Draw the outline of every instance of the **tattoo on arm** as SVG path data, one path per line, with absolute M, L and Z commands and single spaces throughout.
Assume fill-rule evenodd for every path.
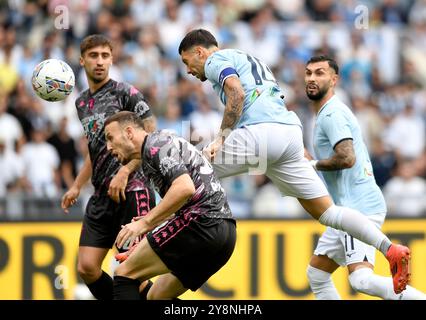
M 228 78 L 225 82 L 224 88 L 227 99 L 227 101 L 221 125 L 221 131 L 224 132 L 224 130 L 229 131 L 233 128 L 240 118 L 242 111 L 244 100 L 244 92 L 242 88 L 238 78 Z
M 340 170 L 350 168 L 355 164 L 356 156 L 353 147 L 353 143 L 352 139 L 345 139 L 336 144 L 334 148 L 335 153 L 331 158 L 319 160 L 316 165 L 317 170 L 326 171 Z

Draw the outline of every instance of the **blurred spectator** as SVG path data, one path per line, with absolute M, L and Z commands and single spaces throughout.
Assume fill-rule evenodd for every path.
M 17 42 L 16 35 L 16 30 L 13 26 L 9 26 L 5 28 L 0 28 L 0 33 L 5 34 L 2 36 L 0 36 L 1 42 L 2 47 L 0 51 L 0 64 L 9 64 L 14 70 L 18 71 L 21 63 L 22 63 L 23 51 L 23 46 Z
M 24 138 L 22 127 L 18 120 L 14 116 L 7 112 L 9 97 L 5 94 L 0 92 L 0 136 L 4 139 L 6 150 L 14 150 L 15 146 L 15 143 Z
M 400 215 L 404 217 L 418 217 L 426 215 L 426 180 L 420 177 L 416 176 L 416 167 L 413 160 L 402 160 L 398 165 L 396 171 L 396 175 L 388 181 L 384 188 L 383 192 L 388 206 L 389 215 Z
M 272 68 L 278 65 L 280 59 L 281 43 L 280 39 L 281 33 L 277 20 L 270 6 L 266 6 L 257 11 L 248 15 L 249 24 L 240 22 L 236 24 L 234 30 L 237 42 L 236 47 L 252 55 L 265 62 L 268 66 Z M 258 49 L 262 47 L 262 51 Z
M 303 8 L 305 0 L 301 0 L 284 1 L 276 0 L 269 0 L 268 2 L 270 3 L 279 15 L 281 19 L 286 20 L 294 20 L 304 14 Z
M 424 119 L 414 113 L 414 109 L 411 105 L 407 105 L 402 113 L 397 115 L 386 130 L 385 142 L 393 148 L 400 157 L 405 158 L 416 158 L 420 156 L 426 146 L 425 133 L 426 131 Z
M 59 171 L 61 183 L 61 189 L 69 189 L 72 185 L 77 173 L 76 169 L 77 151 L 75 145 L 75 141 L 69 136 L 67 128 L 68 128 L 68 118 L 63 118 L 60 123 L 59 127 L 58 132 L 56 132 L 48 138 L 47 142 L 54 146 L 58 153 L 60 161 Z
M 377 110 L 367 99 L 359 97 L 353 97 L 351 105 L 354 113 L 357 119 L 360 126 L 364 141 L 370 153 L 371 153 L 371 147 L 373 140 L 380 139 L 382 134 L 385 127 L 385 124 L 381 116 Z
M 265 176 L 255 176 L 257 188 L 256 194 L 253 199 L 252 210 L 253 217 L 260 218 L 270 217 L 279 218 L 303 218 L 306 212 L 295 197 L 283 197 L 277 187 Z
M 214 26 L 216 22 L 216 8 L 214 4 L 207 0 L 187 0 L 182 3 L 179 9 L 179 19 L 188 29 L 196 27 L 209 25 Z
M 18 67 L 18 71 L 20 78 L 20 82 L 21 82 L 25 85 L 25 89 L 29 92 L 32 92 L 32 87 L 31 78 L 35 67 L 40 61 L 35 57 L 32 49 L 27 45 L 28 46 L 24 46 L 23 50 L 23 54 Z
M 332 0 L 306 0 L 305 4 L 308 12 L 313 20 L 318 21 L 333 21 L 337 19 L 337 11 L 336 2 Z
M 139 27 L 143 27 L 147 25 L 152 25 L 157 23 L 161 18 L 164 6 L 165 1 L 161 0 L 141 0 L 137 1 L 131 1 L 130 9 L 131 15 L 133 19 Z
M 15 29 L 11 27 L 4 30 L 0 27 L 0 33 L 4 33 L 0 38 L 5 38 L 2 42 L 2 47 L 0 51 L 0 86 L 5 93 L 10 93 L 15 87 L 18 81 L 19 77 L 18 71 L 19 61 L 22 56 L 22 50 L 21 46 L 16 45 L 15 40 Z
M 184 120 L 181 116 L 181 109 L 179 103 L 174 99 L 169 99 L 167 102 L 165 111 L 164 116 L 159 116 L 157 120 L 157 129 L 160 130 L 166 129 L 179 136 L 184 136 L 184 132 L 183 127 L 186 124 L 182 121 Z
M 385 187 L 384 186 L 392 176 L 392 172 L 396 165 L 396 157 L 395 153 L 391 150 L 386 149 L 385 145 L 380 137 L 375 137 L 377 138 L 373 139 L 370 148 L 370 152 L 372 165 L 374 174 L 377 184 L 381 188 Z
M 218 133 L 222 122 L 222 115 L 216 111 L 212 110 L 211 106 L 205 95 L 199 99 L 199 103 L 197 105 L 197 109 L 192 112 L 189 116 L 189 119 L 192 130 L 191 135 L 191 143 L 195 144 L 197 148 L 201 149 L 213 140 Z
M 102 9 L 96 12 L 92 13 L 91 17 L 91 21 L 89 29 L 88 34 L 107 34 L 108 32 L 109 27 L 113 21 L 115 19 L 114 18 L 111 12 L 104 8 L 102 8 Z
M 24 175 L 28 182 L 28 189 L 29 193 L 38 197 L 46 197 L 50 198 L 58 195 L 59 187 L 59 178 L 58 171 L 60 163 L 60 158 L 55 148 L 50 144 L 46 142 L 47 136 L 47 130 L 43 128 L 34 128 L 31 141 L 22 147 L 22 155 L 24 163 Z
M 402 24 L 407 22 L 407 12 L 402 4 L 402 1 L 396 0 L 381 0 L 382 3 L 378 9 L 381 19 L 384 23 L 393 24 Z
M 59 36 L 57 32 L 51 31 L 46 34 L 44 38 L 41 46 L 37 52 L 35 54 L 36 60 L 40 62 L 44 60 L 52 58 L 57 59 L 63 60 L 64 58 L 64 53 L 61 48 L 59 42 L 61 38 Z
M 6 147 L 5 140 L 0 136 L 0 194 L 0 198 L 8 197 L 8 194 L 23 187 L 23 168 L 22 163 L 17 155 L 14 150 L 7 150 Z
M 339 58 L 342 62 L 341 77 L 343 84 L 351 94 L 354 94 L 352 86 L 357 80 L 360 84 L 357 85 L 364 85 L 364 90 L 358 93 L 362 97 L 366 97 L 370 94 L 369 90 L 370 90 L 369 86 L 371 79 L 372 65 L 372 61 L 374 57 L 374 51 L 365 42 L 363 36 L 364 33 L 359 31 L 351 31 L 351 39 L 349 47 L 342 50 Z
M 231 25 L 233 23 L 237 20 L 238 20 L 242 6 L 237 2 L 239 1 L 231 0 L 217 0 L 215 4 L 216 5 L 217 13 L 217 25 L 221 24 L 227 26 Z
M 181 58 L 178 53 L 178 48 L 180 41 L 185 35 L 186 30 L 185 25 L 180 19 L 179 21 L 178 12 L 179 8 L 177 0 L 166 0 L 165 3 L 165 16 L 163 22 L 160 24 L 158 24 L 159 42 L 161 46 L 164 51 L 167 58 L 173 61 L 177 61 Z
M 251 218 L 253 213 L 252 202 L 256 194 L 256 188 L 254 176 L 245 174 L 243 175 L 234 176 L 221 179 L 221 186 L 225 189 L 229 204 L 232 211 L 234 217 L 241 218 Z
M 183 117 L 186 117 L 198 107 L 196 107 L 197 101 L 197 97 L 194 92 L 195 88 L 195 84 L 187 78 L 183 77 L 178 79 L 177 88 L 178 100 L 181 107 Z
M 138 49 L 133 53 L 134 59 L 135 64 L 137 68 L 139 74 L 139 78 L 136 84 L 143 92 L 145 88 L 150 86 L 154 83 L 156 74 L 160 68 L 160 51 L 157 45 L 158 36 L 155 28 L 147 26 L 140 31 L 138 41 Z
M 408 16 L 409 22 L 412 24 L 421 25 L 425 25 L 426 23 L 426 0 L 415 0 L 413 5 L 410 10 Z

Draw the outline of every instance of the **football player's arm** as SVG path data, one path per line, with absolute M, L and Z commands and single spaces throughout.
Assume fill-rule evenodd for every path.
M 68 209 L 71 206 L 75 204 L 80 193 L 81 188 L 88 182 L 92 174 L 92 166 L 91 161 L 89 153 L 85 159 L 84 163 L 80 171 L 70 189 L 66 192 L 62 198 L 61 205 L 62 209 L 67 213 L 69 212 Z
M 195 193 L 195 186 L 189 174 L 185 173 L 176 178 L 172 183 L 169 189 L 164 196 L 160 202 L 157 206 L 150 210 L 149 214 L 145 216 L 145 223 L 148 231 L 153 229 L 164 221 L 168 219 L 171 215 L 178 211 Z
M 356 157 L 353 146 L 353 142 L 351 138 L 346 138 L 337 143 L 334 147 L 334 153 L 331 158 L 326 159 L 322 159 L 317 161 L 315 167 L 317 170 L 324 171 L 329 171 L 347 169 L 352 167 L 355 163 Z
M 91 155 L 87 154 L 84 163 L 73 184 L 73 186 L 74 186 L 80 189 L 88 182 L 92 175 L 92 165 L 91 161 L 90 156 Z
M 223 88 L 226 96 L 226 104 L 221 125 L 220 129 L 221 131 L 222 143 L 232 130 L 239 120 L 241 116 L 244 102 L 245 93 L 240 81 L 238 77 L 233 76 L 229 77 L 225 80 Z
M 203 149 L 203 154 L 211 161 L 215 158 L 216 154 L 220 148 L 223 144 L 225 140 L 239 120 L 241 116 L 243 107 L 244 99 L 244 91 L 242 87 L 241 83 L 238 77 L 232 76 L 225 79 L 223 88 L 226 96 L 226 104 L 221 125 L 219 134 L 207 147 Z
M 123 226 L 117 237 L 116 242 L 118 248 L 120 248 L 129 241 L 133 242 L 137 236 L 144 234 L 152 230 L 166 220 L 183 206 L 195 193 L 195 186 L 189 174 L 185 173 L 176 178 L 172 183 L 169 189 L 166 193 L 163 198 L 157 206 L 150 210 L 148 214 L 138 220 Z
M 116 243 L 119 248 L 130 241 L 131 244 L 137 237 L 153 229 L 168 219 L 186 203 L 195 193 L 195 186 L 191 178 L 178 149 L 171 142 L 163 145 L 157 145 L 159 148 L 156 153 L 148 152 L 142 156 L 144 163 L 152 167 L 163 180 L 165 184 L 166 192 L 163 198 L 159 204 L 148 212 L 149 213 L 138 220 L 123 226 L 116 239 Z M 167 155 L 167 157 L 163 157 L 159 155 Z

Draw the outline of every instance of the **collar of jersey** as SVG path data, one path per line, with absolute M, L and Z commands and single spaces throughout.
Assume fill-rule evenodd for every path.
M 330 102 L 336 98 L 336 95 L 334 94 L 319 110 L 317 114 L 318 117 L 319 115 L 322 111 Z
M 109 84 L 114 80 L 110 78 L 106 83 L 99 88 L 93 93 L 91 93 L 90 89 L 88 89 L 89 95 L 89 96 L 93 96 L 97 94 L 98 92 Z

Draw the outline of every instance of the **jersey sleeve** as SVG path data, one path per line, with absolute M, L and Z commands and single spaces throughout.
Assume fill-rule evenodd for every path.
M 230 59 L 219 53 L 214 53 L 206 62 L 205 68 L 205 72 L 206 78 L 212 81 L 218 83 L 222 88 L 225 81 L 228 77 L 234 76 L 238 76 L 238 74 Z
M 178 149 L 171 140 L 166 142 L 154 143 L 146 147 L 144 151 L 144 160 L 142 161 L 147 161 L 150 167 L 154 169 L 161 176 L 167 187 L 167 189 L 169 188 L 175 179 L 184 174 L 190 174 L 186 167 L 183 159 L 180 154 Z
M 125 90 L 123 98 L 124 99 L 123 104 L 125 110 L 135 112 L 142 119 L 148 118 L 153 115 L 149 107 L 144 98 L 143 94 L 139 91 L 132 85 L 126 85 L 124 90 Z
M 350 122 L 346 118 L 342 113 L 337 110 L 336 110 L 324 115 L 321 123 L 321 127 L 331 144 L 333 148 L 341 141 L 347 139 L 353 139 Z

